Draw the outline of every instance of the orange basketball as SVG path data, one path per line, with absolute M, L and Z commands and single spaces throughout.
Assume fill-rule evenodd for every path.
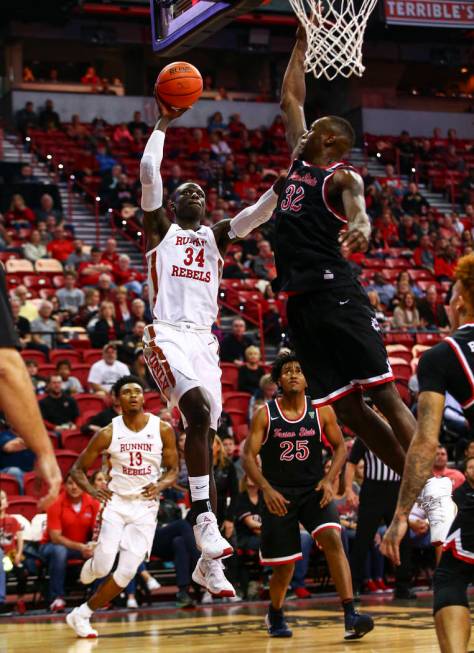
M 198 69 L 191 64 L 184 62 L 175 62 L 166 66 L 160 73 L 155 84 L 155 96 L 169 106 L 179 108 L 185 108 L 190 107 L 198 100 L 202 93 L 203 87 L 203 82 L 202 77 Z

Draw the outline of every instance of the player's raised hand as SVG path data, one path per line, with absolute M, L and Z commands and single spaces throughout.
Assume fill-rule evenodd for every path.
M 399 551 L 400 543 L 408 529 L 408 519 L 404 516 L 399 516 L 395 515 L 390 526 L 386 532 L 380 547 L 382 554 L 388 557 L 395 565 L 400 566 L 400 549 Z
M 321 491 L 323 494 L 320 503 L 320 507 L 323 508 L 327 506 L 334 498 L 334 489 L 332 484 L 327 478 L 323 478 L 316 487 L 316 491 Z
M 268 509 L 270 513 L 275 514 L 278 516 L 283 516 L 287 514 L 287 506 L 290 502 L 289 500 L 285 499 L 285 497 L 273 488 L 270 486 L 267 488 L 263 489 L 264 500 Z
M 172 107 L 163 102 L 161 99 L 157 98 L 157 102 L 159 109 L 160 117 L 170 120 L 168 121 L 174 120 L 178 118 L 183 115 L 187 110 L 188 112 L 189 107 L 185 108 L 180 108 Z

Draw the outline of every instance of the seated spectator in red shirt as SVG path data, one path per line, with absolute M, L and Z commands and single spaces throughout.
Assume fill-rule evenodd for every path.
M 418 247 L 414 251 L 413 257 L 415 264 L 418 268 L 424 268 L 434 273 L 434 257 L 433 248 L 430 237 L 427 235 L 423 235 L 420 239 Z
M 269 129 L 269 134 L 274 137 L 282 139 L 285 138 L 285 127 L 281 115 L 277 114 L 274 119 L 272 124 Z
M 378 219 L 376 225 L 380 232 L 381 237 L 384 243 L 389 247 L 398 245 L 399 241 L 398 230 L 396 222 L 390 209 L 385 209 L 382 214 L 381 218 Z
M 208 136 L 202 129 L 196 128 L 192 130 L 191 136 L 187 142 L 186 149 L 187 154 L 193 159 L 197 159 L 202 150 L 209 150 L 210 146 Z
M 115 296 L 115 292 L 114 288 L 112 275 L 109 273 L 102 273 L 99 277 L 97 285 L 97 288 L 99 292 L 101 301 L 114 301 Z
M 254 182 L 252 181 L 249 173 L 246 172 L 241 175 L 241 178 L 236 180 L 234 184 L 234 190 L 237 195 L 241 198 L 245 196 L 249 188 L 254 188 L 255 186 Z
M 18 194 L 14 194 L 11 200 L 9 210 L 6 212 L 5 217 L 7 224 L 12 226 L 19 227 L 24 226 L 28 227 L 34 224 L 36 220 L 35 213 L 26 204 L 22 195 Z
M 54 229 L 54 235 L 53 240 L 48 243 L 47 250 L 51 257 L 64 263 L 74 250 L 74 245 L 72 240 L 66 238 L 66 233 L 63 227 L 59 226 Z
M 431 145 L 433 149 L 436 153 L 444 153 L 446 150 L 448 142 L 446 138 L 442 137 L 442 132 L 440 128 L 433 128 L 433 135 L 431 139 Z
M 112 138 L 114 142 L 120 145 L 126 145 L 134 140 L 126 124 L 121 122 L 114 130 Z
M 85 85 L 89 85 L 95 87 L 99 85 L 101 80 L 99 76 L 98 76 L 94 67 L 88 67 L 86 72 L 81 79 L 81 83 Z
M 0 551 L 11 560 L 13 566 L 11 570 L 6 572 L 15 575 L 17 582 L 17 595 L 16 612 L 23 613 L 27 610 L 23 598 L 26 588 L 27 572 L 26 568 L 23 564 L 23 551 L 24 545 L 23 530 L 21 525 L 17 519 L 12 515 L 7 514 L 8 505 L 8 498 L 6 492 L 0 489 Z M 0 595 L 0 606 L 2 605 L 4 597 Z
M 435 257 L 434 266 L 434 273 L 438 282 L 446 281 L 450 281 L 453 279 L 454 271 L 458 258 L 456 250 L 453 246 L 449 245 Z
M 93 545 L 91 541 L 96 520 L 100 507 L 100 503 L 82 490 L 74 481 L 69 474 L 65 480 L 65 489 L 47 510 L 47 523 L 39 551 L 40 555 L 45 559 L 48 566 L 49 578 L 48 596 L 50 603 L 50 610 L 54 612 L 64 611 L 65 606 L 65 577 L 68 560 L 84 560 L 90 558 L 93 553 Z
M 94 348 L 102 348 L 109 342 L 121 340 L 124 334 L 121 325 L 116 319 L 115 308 L 113 303 L 109 301 L 103 301 L 100 306 L 98 316 L 99 318 L 95 324 L 92 331 L 89 332 L 91 343 Z
M 465 479 L 463 474 L 459 470 L 448 467 L 448 456 L 446 448 L 440 445 L 437 449 L 435 461 L 433 467 L 433 475 L 436 477 L 447 477 L 452 481 L 453 487 L 453 491 L 455 490 L 463 484 Z
M 443 238 L 449 239 L 453 237 L 458 235 L 455 227 L 453 223 L 453 219 L 451 215 L 444 215 L 439 218 L 438 222 L 439 224 L 438 235 Z
M 138 295 L 141 295 L 142 288 L 143 274 L 134 269 L 130 268 L 130 257 L 125 254 L 119 255 L 119 257 L 113 271 L 115 281 L 117 285 L 123 286 L 128 290 Z
M 90 261 L 85 261 L 79 264 L 79 280 L 81 286 L 96 286 L 98 283 L 100 275 L 103 273 L 112 271 L 112 264 L 107 261 L 102 261 L 102 253 L 100 249 L 96 247 L 92 247 L 90 254 Z
M 104 251 L 101 257 L 101 262 L 110 263 L 113 267 L 117 262 L 119 257 L 119 253 L 117 250 L 117 242 L 115 238 L 108 238 L 106 242 L 106 246 Z
M 393 189 L 396 193 L 400 193 L 403 188 L 403 184 L 401 178 L 395 174 L 395 170 L 392 164 L 387 164 L 385 167 L 385 176 L 378 179 L 383 188 L 389 188 Z

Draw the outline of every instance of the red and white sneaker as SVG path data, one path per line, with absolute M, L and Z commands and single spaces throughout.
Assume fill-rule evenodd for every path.
M 383 579 L 375 579 L 374 582 L 377 587 L 379 591 L 384 592 L 390 591 L 390 589 L 385 583 Z
M 300 599 L 306 599 L 311 597 L 312 596 L 308 589 L 305 587 L 297 587 L 299 588 L 295 588 L 294 592 L 297 598 Z
M 78 637 L 88 639 L 98 638 L 98 632 L 94 629 L 92 627 L 90 623 L 90 618 L 85 617 L 80 613 L 79 608 L 74 608 L 66 617 L 66 622 L 75 632 Z
M 372 593 L 376 593 L 380 591 L 376 584 L 374 580 L 370 579 L 366 580 L 365 585 L 367 592 Z
M 193 528 L 197 547 L 205 558 L 215 559 L 226 558 L 233 554 L 233 548 L 221 534 L 218 527 L 215 515 L 211 512 L 205 512 L 197 515 L 196 523 Z
M 446 477 L 438 478 L 433 476 L 426 483 L 417 501 L 425 511 L 430 527 L 431 545 L 437 545 L 441 544 L 445 541 L 452 523 L 457 513 L 457 507 L 452 498 L 452 483 L 450 479 Z
M 56 597 L 50 605 L 50 611 L 55 612 L 63 612 L 66 606 L 66 604 L 63 598 L 61 597 Z
M 201 556 L 192 575 L 192 580 L 206 589 L 212 595 L 216 597 L 234 597 L 236 594 L 234 588 L 224 575 L 223 566 L 222 562 L 219 560 L 208 559 Z

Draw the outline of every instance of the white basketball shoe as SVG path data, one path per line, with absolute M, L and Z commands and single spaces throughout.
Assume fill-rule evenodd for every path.
M 418 499 L 418 503 L 423 507 L 430 525 L 431 544 L 436 545 L 442 544 L 445 541 L 452 523 L 457 513 L 457 507 L 452 498 L 452 483 L 450 479 L 446 477 L 438 478 L 432 476 L 426 483 Z
M 81 638 L 85 638 L 90 639 L 98 637 L 98 632 L 94 629 L 92 627 L 90 623 L 90 618 L 83 616 L 80 612 L 79 608 L 74 608 L 66 617 L 66 621 L 69 626 L 75 631 L 77 636 Z
M 196 542 L 198 548 L 204 557 L 212 559 L 216 559 L 228 557 L 233 554 L 233 548 L 221 534 L 218 527 L 215 515 L 211 512 L 205 512 L 197 515 L 196 523 L 193 528 Z
M 227 597 L 231 598 L 236 595 L 235 591 L 231 583 L 225 578 L 222 560 L 214 560 L 205 558 L 201 556 L 192 575 L 192 580 L 203 587 L 213 596 L 222 598 Z

